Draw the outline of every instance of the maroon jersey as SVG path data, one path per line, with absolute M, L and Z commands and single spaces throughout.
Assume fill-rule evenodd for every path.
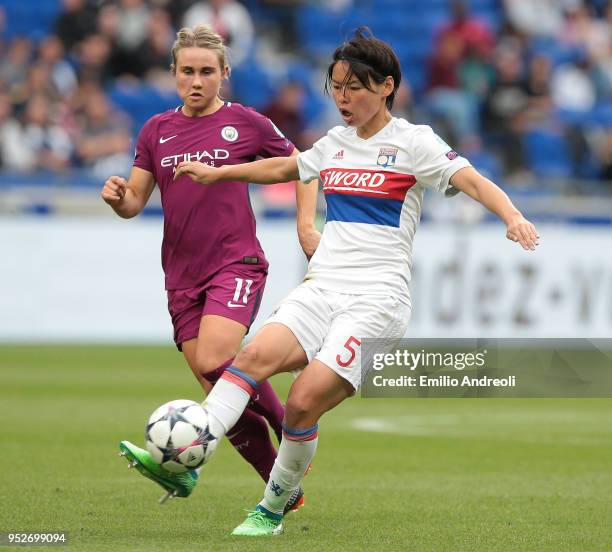
M 200 117 L 187 117 L 179 108 L 154 116 L 145 123 L 138 137 L 134 165 L 152 173 L 160 189 L 164 216 L 164 234 L 162 248 L 162 264 L 166 279 L 166 290 L 183 289 L 201 285 L 214 274 L 235 263 L 249 264 L 267 269 L 268 264 L 256 235 L 255 219 L 251 208 L 247 184 L 240 182 L 220 182 L 207 186 L 196 183 L 185 175 L 173 181 L 174 168 L 182 161 L 198 161 L 214 166 L 251 162 L 258 156 L 266 157 L 289 156 L 295 148 L 282 134 L 269 119 L 242 105 L 227 102 L 215 113 Z

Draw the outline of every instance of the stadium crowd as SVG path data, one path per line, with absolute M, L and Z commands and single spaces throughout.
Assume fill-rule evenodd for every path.
M 149 115 L 177 105 L 173 78 L 169 71 L 169 53 L 177 28 L 207 21 L 231 46 L 233 73 L 223 97 L 256 107 L 273 120 L 299 148 L 306 148 L 338 117 L 322 97 L 323 68 L 334 44 L 356 26 L 367 23 L 377 36 L 391 42 L 401 56 L 405 78 L 394 112 L 412 121 L 429 123 L 486 174 L 514 186 L 545 179 L 600 181 L 599 189 L 605 190 L 612 179 L 612 2 L 601 0 L 340 0 L 325 2 L 290 0 L 128 0 L 37 0 L 37 15 L 17 0 L 0 0 L 0 168 L 21 174 L 44 170 L 59 173 L 81 168 L 98 177 L 130 170 L 135 134 Z

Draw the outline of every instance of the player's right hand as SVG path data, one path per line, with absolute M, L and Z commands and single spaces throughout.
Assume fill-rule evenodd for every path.
M 187 175 L 194 181 L 201 184 L 211 184 L 217 182 L 219 179 L 219 169 L 210 166 L 201 162 L 191 162 L 183 161 L 177 165 L 174 175 L 174 180 L 176 180 L 183 175 Z
M 534 251 L 539 244 L 539 239 L 540 237 L 535 227 L 531 222 L 524 218 L 522 214 L 518 213 L 507 222 L 507 232 L 506 237 L 510 240 L 518 243 L 522 246 L 524 250 L 530 250 Z
M 102 199 L 108 204 L 112 206 L 117 205 L 123 201 L 127 190 L 127 182 L 124 178 L 117 176 L 111 176 L 105 183 L 101 193 Z

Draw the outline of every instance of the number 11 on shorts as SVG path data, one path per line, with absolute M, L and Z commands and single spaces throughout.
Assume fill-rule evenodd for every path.
M 349 353 L 347 360 L 343 360 L 339 353 L 336 357 L 336 361 L 338 365 L 345 368 L 349 366 L 354 360 L 356 355 L 356 350 L 354 346 L 361 347 L 361 341 L 354 336 L 350 336 L 344 345 L 344 347 Z
M 236 287 L 233 298 L 233 302 L 239 302 L 242 291 L 244 284 L 244 292 L 242 298 L 242 303 L 246 305 L 250 291 L 253 280 L 249 279 L 235 278 L 236 283 Z

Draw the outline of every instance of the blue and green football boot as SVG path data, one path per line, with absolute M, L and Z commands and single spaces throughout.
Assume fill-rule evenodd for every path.
M 144 476 L 150 479 L 162 487 L 167 493 L 159 499 L 160 504 L 165 503 L 169 498 L 178 497 L 186 498 L 191 494 L 197 484 L 199 475 L 197 471 L 193 470 L 180 474 L 176 474 L 168 471 L 154 461 L 148 451 L 138 447 L 127 441 L 121 441 L 119 448 L 120 450 L 119 455 L 128 459 L 128 468 L 135 468 Z

